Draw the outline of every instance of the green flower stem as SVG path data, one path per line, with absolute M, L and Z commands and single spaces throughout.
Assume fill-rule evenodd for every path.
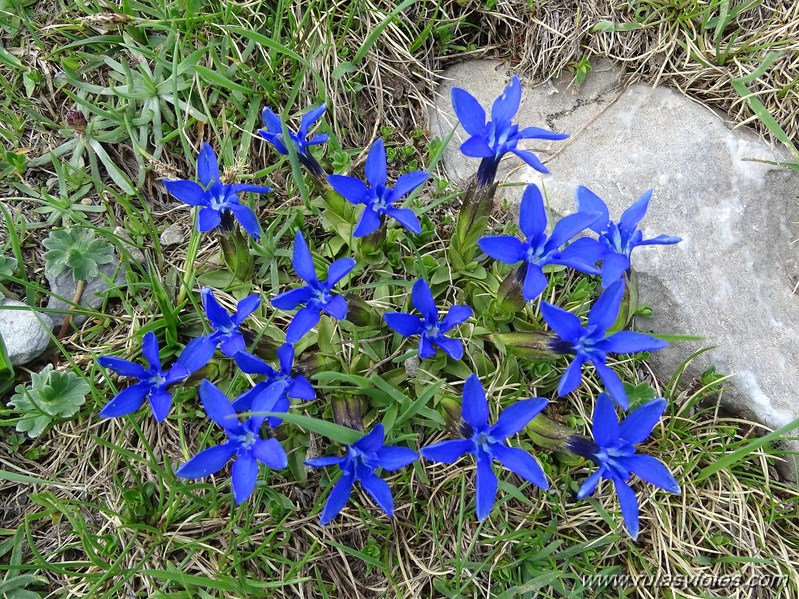
M 201 236 L 201 232 L 197 230 L 196 223 L 197 217 L 195 213 L 195 222 L 191 233 L 184 266 L 184 274 L 182 283 L 175 306 L 180 307 L 185 300 L 188 292 L 193 286 L 194 272 L 196 259 L 200 244 Z
M 83 278 L 77 281 L 76 291 L 72 299 L 72 304 L 69 308 L 68 312 L 57 335 L 57 339 L 62 339 L 67 333 L 72 316 L 73 311 L 75 310 L 81 300 L 85 288 L 86 282 Z
M 476 252 L 478 240 L 486 230 L 493 205 L 493 201 L 497 187 L 496 183 L 489 186 L 478 186 L 474 180 L 465 193 L 461 208 L 458 214 L 449 252 L 450 262 L 456 270 L 464 270 L 472 260 Z
M 543 414 L 538 414 L 528 425 L 526 430 L 536 444 L 543 448 L 561 453 L 571 453 L 567 446 L 567 440 L 578 434 L 569 427 L 555 421 Z

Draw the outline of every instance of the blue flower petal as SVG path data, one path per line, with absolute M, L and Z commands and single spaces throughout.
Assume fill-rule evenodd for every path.
M 517 112 L 519 108 L 521 97 L 521 86 L 519 78 L 514 75 L 499 97 L 495 100 L 492 106 L 492 121 L 498 123 L 506 121 L 510 121 Z
M 370 195 L 365 183 L 355 177 L 339 175 L 329 175 L 327 179 L 332 188 L 345 199 L 354 204 L 363 204 L 369 199 Z
M 637 499 L 634 492 L 625 482 L 618 479 L 613 479 L 616 492 L 618 496 L 624 521 L 625 527 L 633 540 L 637 539 L 639 532 L 639 511 Z
M 620 230 L 630 232 L 635 229 L 641 220 L 645 215 L 653 192 L 650 188 L 636 200 L 630 207 L 625 210 L 620 219 L 618 225 Z
M 592 432 L 595 442 L 602 447 L 607 447 L 619 437 L 619 422 L 612 402 L 609 396 L 605 393 L 600 393 L 596 401 L 592 418 Z
M 259 193 L 259 194 L 270 193 L 273 189 L 267 186 L 262 186 L 251 184 L 241 183 L 239 184 L 233 184 L 229 186 L 230 193 L 236 194 L 240 192 Z
M 604 291 L 598 298 L 588 313 L 588 325 L 593 326 L 598 330 L 606 330 L 612 326 L 617 318 L 624 291 L 624 281 L 618 281 Z
M 350 497 L 355 476 L 355 472 L 345 472 L 333 488 L 323 509 L 320 519 L 320 524 L 325 525 L 332 521 L 340 512 L 346 504 Z
M 299 310 L 294 317 L 286 332 L 286 341 L 293 344 L 300 340 L 305 334 L 317 325 L 321 317 L 321 313 L 318 307 L 307 306 Z
M 478 245 L 481 250 L 491 257 L 504 263 L 511 264 L 515 264 L 525 258 L 523 247 L 523 243 L 518 238 L 510 236 L 489 236 L 478 239 Z
M 504 409 L 499 416 L 496 422 L 490 430 L 490 435 L 498 441 L 502 441 L 508 437 L 516 434 L 520 431 L 546 407 L 548 400 L 541 398 L 529 398 L 531 399 L 520 400 Z
M 414 171 L 400 176 L 392 189 L 388 198 L 388 203 L 392 204 L 406 195 L 424 183 L 429 178 L 429 173 L 422 171 Z
M 412 304 L 422 315 L 428 321 L 434 320 L 438 322 L 438 313 L 431 291 L 427 282 L 423 279 L 418 279 L 414 284 L 412 290 Z
M 360 478 L 361 485 L 375 502 L 389 517 L 393 517 L 393 498 L 388 484 L 379 477 L 373 474 Z
M 393 446 L 384 446 L 376 452 L 379 465 L 385 470 L 390 471 L 394 471 L 403 467 L 413 462 L 418 458 L 418 454 L 409 448 Z
M 206 194 L 202 187 L 197 182 L 186 180 L 162 180 L 162 183 L 170 194 L 179 200 L 191 206 L 204 206 L 208 204 Z
M 332 456 L 325 456 L 323 457 L 313 458 L 305 461 L 304 464 L 311 467 L 318 468 L 325 467 L 333 465 L 338 465 L 347 459 L 346 457 Z
M 258 439 L 252 447 L 252 453 L 255 458 L 269 467 L 275 469 L 283 469 L 287 467 L 288 463 L 287 456 L 281 444 L 273 437 L 268 439 Z
M 311 109 L 302 116 L 298 134 L 303 137 L 307 136 L 309 130 L 319 118 L 323 115 L 326 110 L 326 104 L 323 103 L 318 106 Z
M 373 428 L 373 430 L 366 434 L 353 444 L 353 446 L 365 452 L 372 451 L 377 451 L 383 447 L 385 430 L 383 425 L 380 423 Z
M 554 227 L 548 243 L 555 247 L 559 247 L 569 241 L 579 233 L 590 227 L 601 218 L 601 214 L 597 213 L 591 213 L 577 212 L 560 219 Z
M 275 370 L 268 364 L 256 356 L 246 352 L 238 352 L 234 357 L 236 363 L 243 372 L 250 374 L 263 374 L 270 378 L 275 376 Z
M 340 295 L 333 296 L 328 302 L 320 306 L 322 310 L 329 315 L 339 320 L 345 319 L 347 314 L 348 308 L 345 298 Z
M 521 201 L 520 208 L 519 225 L 521 230 L 529 240 L 545 232 L 548 222 L 547 215 L 542 195 L 538 187 L 534 184 L 531 184 L 526 187 Z
M 638 245 L 669 245 L 678 243 L 683 240 L 681 237 L 677 236 L 660 235 L 656 237 L 648 240 L 641 241 Z
M 430 358 L 436 355 L 437 350 L 433 343 L 432 339 L 423 331 L 419 344 L 418 353 L 420 359 L 425 359 Z
M 284 374 L 289 375 L 293 365 L 295 354 L 295 349 L 293 345 L 289 343 L 283 343 L 276 351 L 280 367 L 280 371 Z
M 455 87 L 451 91 L 451 98 L 454 111 L 464 129 L 472 136 L 480 136 L 484 134 L 486 122 L 486 115 L 484 110 L 480 104 L 473 96 L 463 89 Z
M 535 170 L 543 174 L 547 174 L 550 172 L 533 152 L 516 148 L 514 148 L 509 151 L 514 154 Z
M 631 444 L 636 444 L 641 442 L 648 438 L 655 425 L 661 417 L 667 405 L 666 399 L 659 398 L 646 403 L 639 407 L 628 415 L 620 424 L 619 437 Z
M 440 324 L 440 332 L 446 332 L 461 324 L 467 320 L 473 315 L 473 311 L 471 307 L 463 305 L 452 305 L 446 315 Z
M 595 472 L 591 474 L 581 486 L 577 494 L 577 499 L 582 499 L 593 493 L 605 470 L 604 466 L 600 466 Z
M 248 452 L 239 455 L 233 464 L 231 474 L 234 502 L 238 505 L 242 503 L 248 499 L 252 493 L 256 484 L 258 472 L 258 464 L 252 453 Z
M 171 408 L 172 397 L 170 393 L 163 389 L 152 391 L 148 397 L 147 397 L 154 417 L 157 422 L 163 422 L 167 417 Z
M 198 156 L 197 167 L 197 175 L 199 180 L 203 187 L 207 188 L 212 182 L 220 180 L 220 173 L 217 158 L 213 149 L 207 142 L 203 142 Z
M 143 382 L 128 387 L 119 393 L 105 405 L 99 413 L 100 417 L 105 418 L 117 417 L 129 414 L 138 410 L 144 402 L 145 396 L 149 393 L 150 389 L 149 383 Z
M 361 215 L 353 232 L 353 237 L 360 238 L 369 235 L 376 231 L 381 226 L 381 217 L 368 205 L 367 205 Z
M 220 211 L 209 207 L 203 207 L 199 213 L 197 224 L 197 231 L 206 232 L 213 230 L 221 224 L 221 216 Z
M 478 520 L 482 521 L 489 515 L 494 505 L 498 484 L 497 478 L 492 468 L 491 460 L 486 454 L 477 456 L 476 487 L 476 513 Z
M 164 380 L 163 386 L 165 387 L 181 381 L 186 378 L 191 374 L 189 370 L 177 361 L 167 372 L 162 373 Z M 203 338 L 198 338 L 189 343 L 184 350 L 189 349 L 189 346 L 196 342 L 204 342 L 204 339 L 208 339 L 208 337 Z M 210 356 L 215 350 L 214 341 L 209 344 L 205 344 L 208 348 Z
M 387 182 L 386 167 L 386 155 L 384 145 L 382 138 L 378 138 L 372 145 L 368 153 L 364 168 L 364 172 L 367 180 L 372 188 L 385 187 Z
M 488 143 L 485 137 L 481 135 L 471 137 L 461 144 L 460 150 L 465 156 L 482 158 L 491 157 L 495 155 L 494 151 Z
M 207 415 L 211 420 L 223 428 L 228 429 L 233 427 L 239 423 L 238 415 L 230 401 L 224 393 L 215 385 L 209 381 L 204 379 L 200 384 L 199 393 L 202 404 Z
M 564 133 L 557 133 L 546 129 L 535 127 L 527 127 L 517 132 L 516 137 L 518 139 L 538 139 L 554 141 L 563 140 L 569 138 L 569 135 Z
M 254 212 L 247 206 L 239 204 L 231 204 L 228 207 L 242 227 L 250 236 L 257 240 L 260 239 L 261 231 L 257 218 Z
M 266 107 L 261 112 L 262 119 L 269 132 L 274 133 L 280 133 L 282 130 L 282 122 L 278 115 L 270 108 Z
M 600 269 L 596 267 L 596 263 L 606 255 L 605 250 L 600 242 L 592 238 L 584 237 L 575 240 L 553 258 L 551 262 L 563 265 L 588 274 L 600 274 Z
M 108 356 L 99 357 L 97 361 L 100 366 L 110 369 L 120 376 L 133 377 L 140 379 L 148 377 L 147 371 L 139 364 L 120 358 Z
M 564 396 L 572 392 L 580 386 L 582 378 L 582 367 L 587 358 L 582 354 L 577 354 L 574 359 L 569 365 L 559 381 L 558 392 L 558 396 Z
M 455 462 L 460 459 L 463 455 L 473 452 L 474 448 L 474 442 L 470 439 L 457 439 L 453 440 L 448 440 L 440 442 L 421 448 L 420 451 L 423 457 L 429 461 L 440 462 L 450 464 Z
M 240 300 L 237 304 L 236 314 L 231 318 L 236 325 L 239 325 L 253 312 L 259 307 L 261 300 L 260 295 L 254 294 Z
M 386 210 L 386 214 L 401 224 L 404 228 L 413 233 L 418 235 L 422 231 L 420 222 L 413 210 L 406 208 L 396 208 L 389 206 Z
M 535 300 L 546 288 L 548 284 L 548 279 L 538 264 L 528 263 L 526 267 L 526 272 L 523 287 L 523 298 L 527 301 Z
M 563 341 L 576 341 L 581 337 L 582 333 L 581 321 L 577 316 L 552 304 L 542 301 L 540 305 L 541 314 L 548 325 Z
M 177 476 L 189 479 L 201 478 L 215 473 L 225 466 L 230 459 L 238 451 L 235 443 L 227 442 L 223 444 L 210 447 L 200 452 L 175 472 Z
M 304 376 L 299 375 L 293 378 L 292 382 L 287 390 L 287 394 L 291 397 L 297 399 L 309 401 L 316 398 L 315 390 L 311 384 Z
M 184 347 L 170 371 L 168 378 L 167 384 L 170 384 L 203 368 L 212 358 L 216 348 L 216 341 L 209 336 L 202 336 L 192 340 Z M 185 376 L 179 376 L 176 366 L 182 366 L 186 371 Z
M 407 337 L 421 333 L 423 326 L 423 321 L 417 316 L 405 313 L 392 312 L 390 313 L 385 313 L 383 317 L 388 327 L 403 336 Z
M 316 283 L 317 279 L 313 260 L 310 251 L 301 231 L 298 230 L 295 236 L 293 251 L 293 257 L 292 264 L 295 271 L 299 277 L 309 284 Z
M 591 360 L 611 399 L 624 410 L 628 410 L 628 402 L 626 392 L 623 383 L 616 373 L 603 362 L 598 359 Z
M 679 494 L 681 491 L 678 483 L 665 465 L 659 460 L 653 457 L 646 455 L 636 454 L 631 456 L 621 457 L 617 459 L 625 469 L 636 474 L 642 479 L 670 493 Z
M 548 489 L 549 485 L 544 472 L 537 460 L 531 455 L 525 451 L 519 448 L 510 447 L 500 443 L 492 445 L 491 450 L 495 459 L 497 459 L 503 466 L 522 478 L 528 481 L 542 489 Z
M 606 352 L 613 353 L 626 354 L 645 351 L 653 351 L 662 349 L 668 346 L 667 342 L 643 333 L 625 330 L 615 333 L 601 342 L 601 349 Z
M 270 300 L 273 307 L 284 310 L 290 310 L 295 308 L 299 305 L 308 302 L 314 295 L 314 291 L 310 286 L 292 289 L 277 295 Z
M 230 328 L 234 324 L 229 314 L 217 301 L 211 289 L 204 286 L 201 290 L 201 299 L 204 311 L 206 312 L 207 317 L 214 329 Z
M 579 212 L 590 213 L 597 213 L 599 217 L 589 228 L 596 233 L 601 233 L 606 229 L 610 219 L 608 208 L 605 202 L 598 196 L 588 188 L 581 185 L 577 187 L 576 196 L 577 208 Z
M 452 339 L 443 335 L 439 335 L 431 340 L 439 347 L 453 360 L 459 360 L 463 357 L 464 349 L 462 341 L 459 339 Z
M 482 431 L 486 426 L 488 421 L 489 411 L 486 396 L 478 378 L 475 374 L 471 374 L 464 383 L 462 405 L 462 416 L 465 421 L 475 432 Z
M 325 287 L 329 290 L 331 289 L 355 267 L 356 261 L 351 258 L 342 258 L 335 261 L 329 266 L 328 271 L 327 278 L 325 282 Z
M 629 259 L 626 255 L 613 252 L 609 252 L 604 255 L 602 261 L 602 286 L 607 288 L 617 281 L 621 279 L 630 267 L 630 263 Z
M 151 331 L 144 335 L 142 342 L 142 354 L 149 364 L 151 369 L 159 371 L 161 370 L 161 363 L 159 353 L 159 348 L 156 335 Z

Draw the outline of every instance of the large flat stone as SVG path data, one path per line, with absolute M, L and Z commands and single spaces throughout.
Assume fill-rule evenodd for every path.
M 799 298 L 794 292 L 799 271 L 794 241 L 799 238 L 799 173 L 753 160 L 785 160 L 748 129 L 731 130 L 718 114 L 668 88 L 637 85 L 621 90 L 619 69 L 603 63 L 578 91 L 568 86 L 568 80 L 534 87 L 523 82 L 524 94 L 517 121 L 523 126 L 540 126 L 571 134 L 568 141 L 533 143 L 526 147 L 537 150 L 552 174 L 542 176 L 509 154 L 497 178 L 508 183 L 543 183 L 552 209 L 562 214 L 574 211 L 576 185 L 586 185 L 607 202 L 613 221 L 648 187 L 655 191 L 642 227 L 646 238 L 662 234 L 682 236 L 683 242 L 675 246 L 636 248 L 632 262 L 640 277 L 641 301 L 653 307 L 655 318 L 638 322 L 638 328 L 667 333 L 707 336 L 705 343 L 679 343 L 654 354 L 652 362 L 658 373 L 666 378 L 698 347 L 717 346 L 693 361 L 689 373 L 697 374 L 713 363 L 719 372 L 736 374 L 722 400 L 728 408 L 775 429 L 799 416 Z M 471 91 L 487 109 L 513 74 L 494 62 L 477 61 L 460 64 L 446 72 L 435 112 L 431 117 L 432 134 L 445 137 L 454 121 L 449 92 L 453 84 Z M 458 180 L 474 174 L 478 161 L 461 156 L 457 149 L 465 134 L 459 129 L 446 152 L 444 163 L 449 174 Z M 500 192 L 517 206 L 523 186 L 515 186 Z
M 96 310 L 101 307 L 105 298 L 105 293 L 110 289 L 109 280 L 115 286 L 121 286 L 125 284 L 125 267 L 119 263 L 115 255 L 111 263 L 98 265 L 99 275 L 86 283 L 83 290 L 79 304 L 83 307 Z M 47 308 L 62 313 L 52 312 L 55 325 L 59 327 L 70 310 L 71 305 L 61 298 L 73 299 L 77 290 L 77 284 L 70 269 L 66 269 L 55 277 L 50 271 L 45 270 L 45 276 L 49 284 L 52 295 L 49 297 Z M 75 313 L 71 319 L 78 327 L 87 321 L 87 315 Z

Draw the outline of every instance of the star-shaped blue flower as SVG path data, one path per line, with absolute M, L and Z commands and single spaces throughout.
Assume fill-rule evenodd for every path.
M 515 75 L 503 92 L 494 102 L 492 107 L 491 120 L 486 121 L 486 113 L 477 100 L 465 90 L 455 87 L 451 92 L 453 108 L 461 124 L 470 136 L 460 147 L 462 153 L 467 156 L 482 158 L 477 175 L 478 185 L 483 186 L 490 186 L 494 180 L 499 162 L 505 153 L 510 152 L 516 155 L 537 171 L 544 173 L 549 172 L 534 153 L 517 148 L 519 140 L 527 139 L 562 140 L 570 136 L 535 127 L 528 127 L 520 130 L 518 125 L 511 122 L 518 110 L 521 98 L 521 83 Z
M 548 489 L 548 484 L 544 472 L 535 458 L 522 449 L 510 447 L 507 443 L 508 438 L 522 430 L 549 402 L 541 397 L 517 401 L 502 412 L 494 425 L 488 425 L 489 409 L 485 394 L 477 376 L 472 373 L 465 382 L 463 391 L 462 414 L 465 425 L 466 439 L 448 440 L 424 447 L 420 451 L 426 460 L 452 464 L 465 454 L 474 454 L 477 462 L 476 493 L 476 514 L 479 520 L 484 520 L 492 510 L 495 500 L 498 484 L 492 465 L 494 459 L 522 478 L 543 489 Z
M 545 205 L 540 191 L 536 185 L 531 184 L 526 187 L 520 206 L 519 228 L 527 238 L 524 242 L 513 236 L 489 236 L 481 238 L 478 242 L 480 249 L 492 258 L 508 264 L 526 263 L 526 270 L 523 287 L 523 296 L 525 300 L 530 301 L 538 297 L 546 288 L 548 281 L 541 267 L 550 264 L 558 264 L 570 267 L 588 274 L 597 274 L 601 271 L 594 265 L 602 256 L 602 248 L 596 240 L 588 238 L 579 238 L 562 250 L 559 249 L 576 235 L 590 226 L 601 215 L 593 212 L 580 211 L 560 219 L 555 225 L 550 237 L 546 236 L 547 218 Z
M 632 331 L 619 331 L 608 336 L 607 331 L 616 321 L 624 290 L 624 281 L 618 281 L 601 294 L 589 312 L 587 325 L 583 327 L 578 316 L 546 302 L 541 302 L 541 312 L 544 319 L 553 331 L 557 334 L 558 338 L 550 343 L 551 349 L 560 354 L 575 354 L 574 359 L 563 374 L 558 386 L 558 393 L 562 396 L 574 391 L 580 384 L 582 379 L 582 366 L 588 362 L 592 363 L 613 400 L 625 410 L 629 407 L 623 383 L 615 372 L 606 365 L 606 356 L 610 353 L 626 354 L 638 352 L 659 350 L 666 347 L 668 343 L 645 334 Z
M 234 357 L 236 353 L 245 349 L 246 345 L 244 337 L 239 328 L 241 324 L 260 304 L 260 298 L 257 294 L 249 296 L 238 302 L 236 311 L 232 316 L 219 304 L 210 288 L 204 287 L 201 291 L 202 304 L 211 325 L 215 332 L 209 335 L 209 341 L 219 345 L 223 354 L 229 357 Z
M 298 158 L 303 165 L 311 171 L 313 175 L 320 178 L 324 176 L 324 171 L 310 152 L 310 146 L 324 144 L 330 137 L 326 134 L 314 134 L 309 138 L 309 130 L 323 114 L 327 108 L 324 103 L 306 112 L 301 119 L 299 130 L 295 133 L 289 131 L 289 141 L 295 148 Z M 283 124 L 279 116 L 267 107 L 262 112 L 262 120 L 267 128 L 259 130 L 259 134 L 273 146 L 277 152 L 284 156 L 289 154 L 283 132 Z
M 247 184 L 225 184 L 221 182 L 217 157 L 208 142 L 203 142 L 201 150 L 198 156 L 197 173 L 200 184 L 190 180 L 162 180 L 164 185 L 170 194 L 188 205 L 201 207 L 196 228 L 203 233 L 214 229 L 221 224 L 225 230 L 232 226 L 232 217 L 235 217 L 248 234 L 258 240 L 260 236 L 260 228 L 256 216 L 250 208 L 239 203 L 238 192 L 267 193 L 271 191 L 270 187 Z
M 594 441 L 575 436 L 569 439 L 567 445 L 570 450 L 594 462 L 599 467 L 579 489 L 578 495 L 580 499 L 592 494 L 601 477 L 612 481 L 619 499 L 625 526 L 632 538 L 636 539 L 639 533 L 639 510 L 635 493 L 626 482 L 634 472 L 642 479 L 675 495 L 681 492 L 679 485 L 666 466 L 659 460 L 653 457 L 636 453 L 635 445 L 645 441 L 666 408 L 667 402 L 663 399 L 654 399 L 631 412 L 620 424 L 609 396 L 603 393 L 597 399 L 593 415 L 592 434 Z
M 190 479 L 201 478 L 215 473 L 225 466 L 231 458 L 236 457 L 232 467 L 232 485 L 235 504 L 240 504 L 248 498 L 254 489 L 258 473 L 258 461 L 274 469 L 283 469 L 288 465 L 286 453 L 276 438 L 262 438 L 260 432 L 266 416 L 255 414 L 242 422 L 228 398 L 211 382 L 203 380 L 200 385 L 200 399 L 209 418 L 223 428 L 229 439 L 225 443 L 207 448 L 199 453 L 176 471 L 177 476 Z M 253 412 L 269 412 L 276 398 L 282 391 L 284 383 L 276 383 L 253 400 Z
M 149 402 L 151 409 L 156 421 L 161 422 L 168 416 L 171 406 L 172 397 L 167 387 L 183 380 L 207 364 L 213 355 L 215 348 L 202 337 L 192 340 L 183 350 L 171 368 L 163 370 L 161 363 L 157 338 L 153 332 L 149 332 L 144 335 L 142 342 L 142 354 L 150 366 L 146 369 L 141 365 L 121 358 L 106 356 L 98 358 L 98 364 L 113 371 L 121 376 L 133 377 L 139 379 L 138 383 L 126 388 L 109 401 L 100 412 L 100 416 L 106 418 L 127 415 L 139 409 L 146 398 Z
M 376 503 L 389 517 L 393 517 L 393 498 L 388 484 L 374 473 L 377 468 L 382 468 L 387 471 L 395 471 L 415 461 L 419 456 L 409 448 L 384 445 L 384 427 L 379 423 L 372 431 L 348 447 L 346 455 L 341 457 L 329 456 L 307 460 L 305 464 L 312 467 L 322 467 L 337 465 L 342 472 L 342 476 L 333 488 L 323 509 L 320 519 L 321 525 L 326 525 L 334 519 L 348 502 L 354 483 L 358 481 Z
M 412 291 L 412 302 L 415 308 L 422 314 L 422 318 L 408 313 L 393 312 L 384 314 L 384 318 L 389 328 L 405 337 L 421 334 L 419 345 L 419 357 L 425 359 L 434 356 L 437 352 L 436 347 L 440 348 L 450 357 L 455 360 L 460 360 L 463 355 L 463 345 L 461 339 L 451 339 L 443 334 L 462 323 L 472 316 L 473 312 L 469 306 L 455 305 L 451 307 L 443 320 L 439 321 L 438 312 L 430 289 L 425 279 L 418 279 L 414 285 Z
M 301 374 L 292 372 L 294 357 L 294 346 L 289 343 L 285 343 L 276 351 L 281 370 L 277 370 L 256 356 L 245 352 L 239 352 L 235 357 L 235 361 L 241 370 L 249 374 L 258 374 L 266 376 L 265 380 L 258 383 L 250 391 L 243 394 L 234 402 L 234 408 L 239 412 L 251 409 L 253 398 L 275 382 L 284 382 L 286 386 L 283 392 L 276 401 L 270 411 L 277 412 L 285 412 L 289 410 L 291 398 L 309 401 L 315 399 L 316 395 L 311 383 Z M 269 417 L 269 425 L 274 428 L 280 424 L 281 419 L 276 417 Z
M 602 258 L 602 286 L 607 287 L 625 275 L 630 270 L 630 257 L 634 247 L 649 245 L 666 245 L 675 244 L 681 241 L 681 237 L 661 235 L 644 241 L 642 232 L 637 226 L 646 213 L 652 194 L 652 190 L 647 191 L 623 213 L 617 225 L 610 220 L 608 208 L 604 201 L 586 187 L 578 186 L 576 195 L 578 210 L 599 213 L 601 217 L 589 228 L 598 234 L 604 250 Z
M 295 236 L 293 252 L 293 266 L 296 273 L 308 285 L 281 293 L 272 299 L 272 305 L 278 309 L 291 310 L 302 304 L 306 305 L 296 313 L 286 332 L 287 343 L 295 343 L 319 322 L 322 311 L 335 318 L 341 320 L 345 318 L 347 313 L 347 303 L 343 296 L 330 293 L 334 286 L 354 268 L 356 262 L 350 258 L 342 258 L 329 265 L 327 279 L 320 282 L 317 278 L 311 253 L 300 231 Z
M 419 220 L 411 209 L 394 207 L 394 203 L 428 180 L 429 173 L 422 171 L 415 171 L 400 176 L 393 188 L 387 187 L 387 173 L 386 154 L 382 138 L 378 138 L 370 148 L 365 165 L 365 174 L 368 186 L 362 181 L 354 177 L 339 175 L 328 175 L 328 181 L 333 189 L 353 204 L 364 204 L 365 208 L 352 235 L 356 237 L 363 237 L 370 234 L 379 228 L 385 215 L 394 219 L 404 227 L 416 235 L 422 232 Z

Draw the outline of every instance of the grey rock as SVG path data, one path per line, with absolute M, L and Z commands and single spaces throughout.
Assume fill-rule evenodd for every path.
M 18 301 L 3 299 L 0 303 L 0 336 L 4 341 L 9 358 L 13 365 L 21 365 L 32 361 L 44 352 L 51 339 L 49 332 L 52 328 L 52 321 L 48 315 L 31 309 L 27 304 Z
M 639 247 L 633 253 L 633 266 L 639 274 L 640 300 L 654 309 L 654 319 L 638 321 L 638 329 L 677 334 L 706 336 L 702 343 L 678 343 L 653 354 L 652 363 L 657 373 L 666 378 L 696 349 L 716 346 L 692 362 L 687 373 L 696 375 L 713 363 L 719 372 L 735 374 L 721 401 L 735 412 L 775 429 L 799 416 L 799 298 L 795 293 L 799 271 L 795 241 L 799 236 L 799 173 L 762 162 L 786 160 L 748 129 L 730 130 L 718 114 L 668 88 L 637 85 L 621 90 L 619 69 L 605 63 L 592 73 L 580 90 L 569 89 L 567 80 L 535 87 L 523 84 L 524 94 L 517 120 L 522 126 L 539 126 L 572 134 L 570 140 L 525 146 L 540 152 L 552 174 L 543 176 L 509 154 L 497 179 L 509 183 L 536 183 L 544 185 L 550 206 L 560 215 L 575 211 L 575 186 L 585 185 L 606 201 L 613 221 L 648 188 L 655 189 L 649 210 L 641 225 L 646 239 L 661 234 L 682 236 L 683 242 L 675 246 Z M 454 84 L 474 93 L 487 109 L 512 75 L 492 62 L 470 62 L 445 72 L 436 114 L 432 115 L 433 135 L 445 136 L 454 120 L 448 91 Z M 444 156 L 447 172 L 461 179 L 475 171 L 478 161 L 462 157 L 457 148 L 464 135 L 460 129 Z M 517 207 L 524 187 L 516 185 L 500 192 Z
M 160 236 L 160 244 L 165 247 L 179 244 L 184 242 L 185 236 L 182 225 L 178 222 L 175 222 L 165 229 Z
M 121 286 L 125 284 L 125 266 L 120 265 L 116 255 L 111 263 L 98 266 L 100 275 L 86 283 L 80 301 L 81 306 L 91 309 L 98 309 L 104 301 L 104 294 L 111 286 L 108 281 L 112 282 L 113 286 Z M 56 311 L 61 312 L 63 316 L 53 313 L 53 320 L 56 326 L 60 326 L 63 321 L 63 317 L 69 312 L 70 305 L 65 299 L 71 300 L 75 295 L 77 288 L 77 283 L 74 279 L 71 270 L 66 269 L 56 277 L 45 268 L 45 276 L 49 284 L 51 295 L 48 301 L 47 308 Z M 74 314 L 72 320 L 78 327 L 87 320 L 87 316 L 82 314 Z
M 132 244 L 130 237 L 125 229 L 121 226 L 117 226 L 114 231 L 114 233 L 120 240 L 130 260 L 143 265 L 145 261 L 145 256 L 141 249 Z

